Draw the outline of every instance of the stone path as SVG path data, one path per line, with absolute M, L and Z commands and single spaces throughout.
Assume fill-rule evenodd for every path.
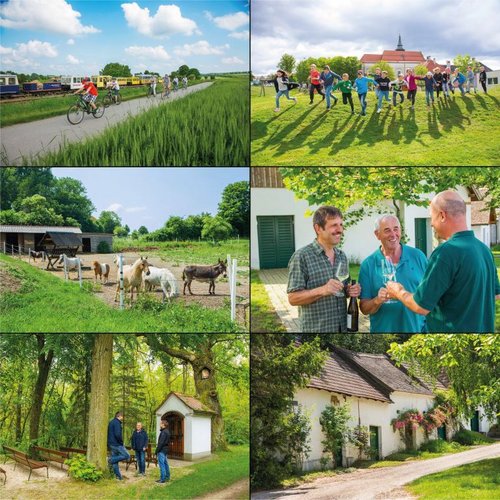
M 274 269 L 259 270 L 259 276 L 264 284 L 266 291 L 270 298 L 272 304 L 282 323 L 289 332 L 298 332 L 300 329 L 298 314 L 298 308 L 289 304 L 286 290 L 288 278 L 288 268 Z M 359 320 L 359 333 L 369 333 L 369 317 L 364 315 L 360 311 Z

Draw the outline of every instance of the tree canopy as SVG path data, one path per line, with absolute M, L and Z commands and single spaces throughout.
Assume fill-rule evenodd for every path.
M 294 56 L 286 53 L 284 54 L 283 54 L 279 62 L 278 63 L 277 68 L 286 71 L 287 74 L 290 75 L 292 74 L 295 68 L 296 62 L 296 60 Z
M 121 64 L 117 62 L 113 62 L 105 65 L 103 69 L 98 73 L 101 75 L 107 75 L 117 77 L 128 77 L 132 75 L 130 68 L 128 65 Z
M 250 189 L 248 181 L 240 181 L 228 185 L 223 189 L 222 198 L 218 206 L 218 216 L 228 222 L 237 232 L 240 236 L 249 237 L 250 225 Z

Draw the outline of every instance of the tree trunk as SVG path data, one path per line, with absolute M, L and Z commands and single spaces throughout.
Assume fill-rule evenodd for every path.
M 40 421 L 44 398 L 48 377 L 54 354 L 51 349 L 47 354 L 43 353 L 43 349 L 45 345 L 45 338 L 43 334 L 36 334 L 38 346 L 38 372 L 33 394 L 33 404 L 31 409 L 30 422 L 30 430 L 29 437 L 32 444 L 37 442 L 38 438 Z
M 89 417 L 89 425 L 87 447 L 87 460 L 96 465 L 97 468 L 104 470 L 107 468 L 107 428 L 109 413 L 109 396 L 113 349 L 113 334 L 97 334 L 94 343 L 92 357 L 91 387 Z
M 16 444 L 20 444 L 22 437 L 22 398 L 23 380 L 21 380 L 18 385 L 17 391 L 16 412 L 16 419 L 15 436 Z

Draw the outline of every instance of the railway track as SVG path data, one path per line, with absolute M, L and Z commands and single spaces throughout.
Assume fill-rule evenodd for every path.
M 25 95 L 21 95 L 11 98 L 3 98 L 0 100 L 0 104 L 5 104 L 17 102 L 27 102 L 32 100 L 36 100 L 48 98 L 63 97 L 68 96 L 73 94 L 70 90 L 69 92 L 63 91 L 63 92 L 47 94 L 39 95 L 31 95 L 27 94 Z

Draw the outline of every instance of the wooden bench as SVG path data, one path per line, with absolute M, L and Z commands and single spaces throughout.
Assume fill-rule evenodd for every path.
M 147 449 L 146 452 L 146 459 L 148 469 L 151 463 L 154 463 L 158 467 L 157 456 L 153 454 L 152 449 L 151 443 L 148 443 Z
M 52 461 L 57 462 L 61 464 L 61 468 L 62 470 L 65 460 L 70 458 L 69 452 L 50 449 L 38 446 L 33 446 L 32 449 L 35 455 L 39 458 L 45 461 Z
M 26 466 L 30 469 L 30 473 L 28 479 L 29 480 L 34 469 L 47 468 L 47 478 L 49 477 L 48 468 L 48 464 L 46 463 L 31 459 L 26 453 L 20 451 L 10 447 L 4 445 L 3 448 L 6 455 L 6 459 L 9 458 L 15 461 L 14 470 L 18 463 L 22 465 Z
M 131 447 L 127 446 L 126 447 L 127 451 L 128 451 L 130 456 L 128 460 L 125 462 L 126 466 L 126 470 L 127 472 L 130 466 L 130 465 L 135 464 L 136 471 L 137 469 L 137 464 L 135 452 Z
M 3 484 L 6 484 L 6 474 L 5 470 L 3 470 L 0 466 L 0 474 L 3 474 L 4 475 L 4 479 Z
M 79 454 L 86 455 L 87 451 L 85 448 L 80 448 L 64 447 L 60 447 L 60 451 L 65 452 L 76 454 Z

